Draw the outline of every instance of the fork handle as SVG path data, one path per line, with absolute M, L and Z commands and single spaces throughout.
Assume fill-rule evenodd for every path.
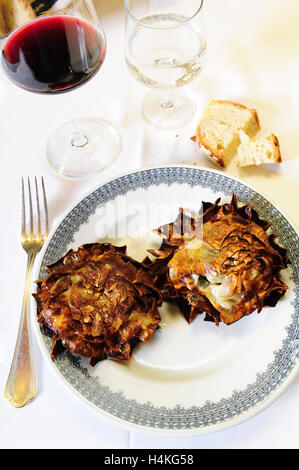
M 17 339 L 13 358 L 5 390 L 5 396 L 14 407 L 22 407 L 28 403 L 36 394 L 36 377 L 32 351 L 32 343 L 30 331 L 30 284 L 33 265 L 37 252 L 29 252 L 28 256 L 25 283 L 22 307 L 21 315 Z

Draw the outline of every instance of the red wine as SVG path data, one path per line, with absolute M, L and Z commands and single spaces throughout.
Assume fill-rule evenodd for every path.
M 40 93 L 56 93 L 66 91 L 80 85 L 90 78 L 100 67 L 104 59 L 106 51 L 103 38 L 93 25 L 87 21 L 80 18 L 64 15 L 43 17 L 33 20 L 18 29 L 8 38 L 2 53 L 2 65 L 9 78 L 17 85 L 30 91 Z

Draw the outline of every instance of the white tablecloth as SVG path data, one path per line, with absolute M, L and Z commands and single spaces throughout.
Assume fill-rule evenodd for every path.
M 266 411 L 247 422 L 219 433 L 198 437 L 175 438 L 159 437 L 141 432 L 130 432 L 111 421 L 104 420 L 75 398 L 57 379 L 36 346 L 36 357 L 38 365 L 39 393 L 31 403 L 22 409 L 14 409 L 2 396 L 13 352 L 19 318 L 26 260 L 20 244 L 20 176 L 45 175 L 51 223 L 90 188 L 118 174 L 131 169 L 160 164 L 188 163 L 211 167 L 189 139 L 193 135 L 198 117 L 204 106 L 211 99 L 233 99 L 254 107 L 258 110 L 265 133 L 274 133 L 279 137 L 284 163 L 278 166 L 238 170 L 233 165 L 225 172 L 240 178 L 262 192 L 282 209 L 298 228 L 299 172 L 299 31 L 298 26 L 299 0 L 209 0 L 205 1 L 206 25 L 209 53 L 205 70 L 189 89 L 198 104 L 198 115 L 187 129 L 169 132 L 155 130 L 142 122 L 139 114 L 141 98 L 148 91 L 129 74 L 123 59 L 124 43 L 124 13 L 122 0 L 95 0 L 107 35 L 108 51 L 104 66 L 94 79 L 85 86 L 66 95 L 52 96 L 40 96 L 22 91 L 0 76 L 0 88 L 1 222 L 0 227 L 2 268 L 0 272 L 1 298 L 0 359 L 0 448 L 7 448 L 211 448 L 298 448 L 299 418 L 299 376 L 295 379 L 285 393 Z M 77 182 L 63 180 L 49 171 L 44 160 L 46 138 L 57 126 L 75 112 L 80 116 L 98 116 L 114 122 L 120 129 L 124 138 L 124 149 L 119 161 L 111 168 L 92 180 Z

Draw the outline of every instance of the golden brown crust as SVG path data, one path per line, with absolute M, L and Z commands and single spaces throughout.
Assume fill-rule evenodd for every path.
M 237 163 L 238 167 L 254 166 L 258 166 L 264 164 L 274 164 L 281 163 L 282 161 L 279 142 L 277 137 L 273 134 L 269 135 L 271 136 L 260 138 L 254 139 L 244 136 L 241 137 L 242 144 L 240 147 Z M 264 147 L 264 151 L 259 151 L 257 146 L 260 142 Z M 253 146 L 256 146 L 256 158 L 254 158 L 253 151 Z M 246 151 L 251 151 L 250 157 L 247 157 Z M 267 146 L 266 141 L 268 144 Z
M 250 111 L 252 115 L 254 120 L 255 120 L 258 127 L 260 128 L 260 121 L 256 110 L 255 109 L 246 107 L 246 106 L 236 102 L 227 100 L 212 100 L 210 104 L 228 104 L 239 108 L 245 110 Z
M 23 7 L 31 18 L 32 18 L 36 17 L 35 13 L 31 5 L 31 2 L 28 0 L 18 0 L 18 1 Z
M 16 28 L 20 26 L 24 22 L 20 23 L 17 19 L 18 15 L 21 11 L 25 22 L 30 20 L 36 18 L 36 15 L 29 1 L 30 0 L 14 0 L 12 3 L 12 0 L 1 0 L 0 9 L 0 38 L 4 38 L 6 36 Z
M 223 168 L 225 168 L 225 164 L 223 159 L 220 153 L 216 150 L 210 146 L 209 142 L 202 136 L 200 126 L 199 124 L 196 131 L 196 138 L 198 145 L 201 150 L 213 163 L 217 163 L 219 165 Z
M 10 25 L 8 24 L 10 23 L 9 16 L 9 12 L 7 8 L 7 6 L 4 2 L 4 4 L 0 4 L 0 38 L 2 38 L 9 34 L 10 29 Z
M 0 5 L 0 38 L 1 38 L 5 37 L 8 33 L 9 31 L 9 27 L 8 27 L 5 15 L 5 10 L 3 5 Z
M 201 132 L 201 124 L 198 124 L 196 131 L 196 140 L 200 148 L 205 155 L 214 163 L 218 164 L 221 168 L 225 168 L 226 166 L 225 162 L 221 153 L 210 144 L 203 136 Z M 239 108 L 243 110 L 246 110 L 250 112 L 254 121 L 256 122 L 257 130 L 261 129 L 260 128 L 260 123 L 258 115 L 256 109 L 251 109 L 239 103 L 231 101 L 225 100 L 213 100 L 209 103 L 208 107 L 219 104 L 225 104 Z
M 274 152 L 274 163 L 281 163 L 282 161 L 282 159 L 280 149 L 280 145 L 277 137 L 273 134 L 271 134 L 268 138 L 269 141 L 273 144 Z
M 203 202 L 201 219 L 187 217 L 182 208 L 178 217 L 173 223 L 161 227 L 154 231 L 164 238 L 160 250 L 150 251 L 157 259 L 148 262 L 149 268 L 163 294 L 164 300 L 177 304 L 189 323 L 199 314 L 206 313 L 206 321 L 213 321 L 218 325 L 221 321 L 229 325 L 250 314 L 256 310 L 261 311 L 265 305 L 274 307 L 289 287 L 280 280 L 280 270 L 286 268 L 289 262 L 286 250 L 275 243 L 276 234 L 270 235 L 266 232 L 270 226 L 269 222 L 260 219 L 257 213 L 250 205 L 239 207 L 234 194 L 230 204 L 219 205 L 220 199 L 213 204 Z M 202 238 L 197 238 L 198 223 L 202 224 Z
M 124 360 L 129 360 L 133 349 L 139 341 L 148 341 L 154 332 L 159 327 L 160 317 L 157 307 L 161 304 L 161 295 L 142 265 L 126 255 L 126 247 L 115 247 L 110 244 L 96 244 L 83 245 L 76 251 L 72 250 L 56 263 L 48 268 L 49 274 L 45 279 L 37 281 L 38 291 L 34 296 L 37 302 L 38 320 L 43 327 L 52 332 L 52 357 L 54 358 L 60 350 L 66 349 L 76 354 L 89 358 L 91 366 L 107 357 Z

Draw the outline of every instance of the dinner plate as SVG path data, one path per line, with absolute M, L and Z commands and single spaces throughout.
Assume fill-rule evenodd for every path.
M 260 314 L 255 313 L 230 326 L 205 322 L 204 315 L 199 315 L 190 326 L 176 307 L 165 302 L 160 310 L 161 326 L 148 343 L 141 343 L 135 348 L 130 362 L 102 361 L 92 368 L 86 360 L 65 351 L 54 360 L 50 359 L 51 341 L 39 327 L 36 321 L 36 308 L 33 319 L 39 342 L 51 366 L 71 391 L 104 416 L 114 419 L 128 427 L 166 434 L 195 434 L 212 432 L 241 422 L 253 416 L 274 401 L 292 380 L 298 368 L 299 344 L 298 296 L 299 280 L 298 235 L 285 216 L 263 196 L 243 183 L 216 171 L 184 166 L 170 166 L 137 171 L 117 178 L 97 188 L 72 208 L 52 232 L 42 252 L 36 276 L 42 279 L 46 274 L 46 266 L 55 262 L 71 248 L 76 248 L 85 243 L 110 241 L 116 245 L 127 245 L 129 255 L 141 261 L 147 254 L 147 249 L 160 245 L 161 240 L 153 234 L 152 229 L 174 220 L 180 207 L 198 211 L 202 201 L 214 202 L 219 197 L 225 202 L 229 202 L 234 192 L 241 204 L 252 204 L 262 218 L 271 221 L 270 231 L 279 233 L 278 242 L 287 249 L 292 264 L 281 273 L 282 280 L 289 285 L 288 291 L 275 308 L 264 308 Z

